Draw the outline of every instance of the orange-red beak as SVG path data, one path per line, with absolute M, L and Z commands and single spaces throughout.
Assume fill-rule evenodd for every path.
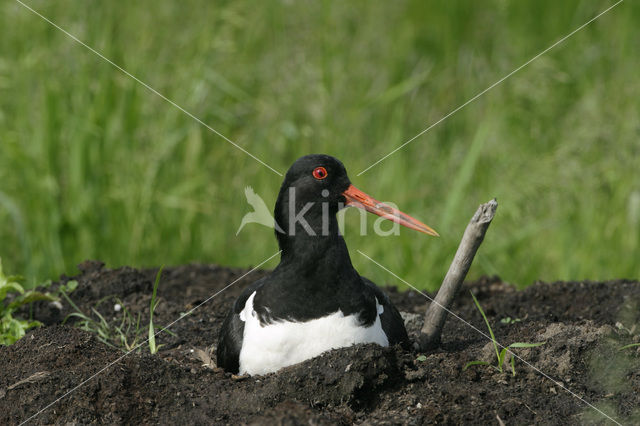
M 346 206 L 352 206 L 357 207 L 404 226 L 433 236 L 440 236 L 437 232 L 425 224 L 398 210 L 386 204 L 380 202 L 358 189 L 351 184 L 342 194 L 346 200 Z

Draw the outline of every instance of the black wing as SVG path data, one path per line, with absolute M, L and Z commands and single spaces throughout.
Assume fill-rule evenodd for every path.
M 366 277 L 361 277 L 364 284 L 374 292 L 379 304 L 383 306 L 384 310 L 380 316 L 382 328 L 387 336 L 390 345 L 400 344 L 406 350 L 410 349 L 410 344 L 408 335 L 402 318 L 398 310 L 392 303 L 387 295 L 374 283 Z
M 266 276 L 248 286 L 238 298 L 224 321 L 220 331 L 216 353 L 217 366 L 222 368 L 226 371 L 236 374 L 239 372 L 239 357 L 242 346 L 244 330 L 244 322 L 240 319 L 239 314 L 244 308 L 247 300 L 251 294 L 264 284 Z

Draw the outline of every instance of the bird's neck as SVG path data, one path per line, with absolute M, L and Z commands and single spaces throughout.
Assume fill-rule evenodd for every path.
M 323 224 L 318 221 L 312 220 L 313 216 L 309 216 L 308 225 L 295 224 L 289 223 L 281 225 L 282 232 L 275 231 L 281 251 L 281 263 L 307 273 L 323 269 L 332 270 L 353 269 L 346 244 L 343 238 L 340 234 L 338 224 L 334 214 Z
M 320 202 L 306 202 L 295 199 L 287 188 L 283 186 L 275 206 L 274 217 L 277 225 L 275 233 L 281 250 L 281 264 L 306 272 L 316 271 L 320 268 L 328 268 L 332 270 L 340 270 L 353 269 L 345 242 L 340 233 L 336 215 L 338 209 L 336 205 Z
M 351 265 L 348 251 L 343 238 L 340 234 L 336 218 L 334 216 L 328 220 L 323 233 L 321 225 L 317 226 L 313 223 L 309 223 L 309 226 L 294 225 L 294 227 L 283 226 L 283 232 L 276 232 L 279 246 L 282 251 L 281 257 L 283 262 L 290 262 L 305 267 L 312 265 L 317 265 L 321 267 L 323 263 L 334 264 L 334 267 L 346 262 Z

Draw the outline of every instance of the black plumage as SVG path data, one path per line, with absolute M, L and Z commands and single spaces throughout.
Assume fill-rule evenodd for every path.
M 242 349 L 245 323 L 239 318 L 247 301 L 254 292 L 253 309 L 262 327 L 284 321 L 303 323 L 341 311 L 345 316 L 354 315 L 361 327 L 370 327 L 380 315 L 381 326 L 390 345 L 400 344 L 406 347 L 409 341 L 402 318 L 385 293 L 371 281 L 359 275 L 352 265 L 345 242 L 339 231 L 335 213 L 346 204 L 355 204 L 354 197 L 360 197 L 361 193 L 352 186 L 344 166 L 339 160 L 327 155 L 308 155 L 297 160 L 287 172 L 276 203 L 274 217 L 280 229 L 276 234 L 281 251 L 281 262 L 269 275 L 258 280 L 247 287 L 235 302 L 221 329 L 217 349 L 217 364 L 227 371 L 238 373 L 240 369 L 240 354 Z M 396 210 L 398 223 L 429 233 L 437 235 L 429 228 Z M 371 198 L 373 207 L 362 207 L 379 215 L 387 214 L 390 210 L 385 206 L 375 206 L 376 201 Z M 303 220 L 292 220 L 304 209 Z M 383 308 L 380 314 L 375 300 Z

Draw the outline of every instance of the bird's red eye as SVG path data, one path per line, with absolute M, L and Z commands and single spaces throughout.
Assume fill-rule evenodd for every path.
M 321 167 L 317 167 L 313 170 L 312 174 L 315 179 L 320 180 L 325 179 L 328 175 L 327 170 L 323 167 L 319 166 Z

